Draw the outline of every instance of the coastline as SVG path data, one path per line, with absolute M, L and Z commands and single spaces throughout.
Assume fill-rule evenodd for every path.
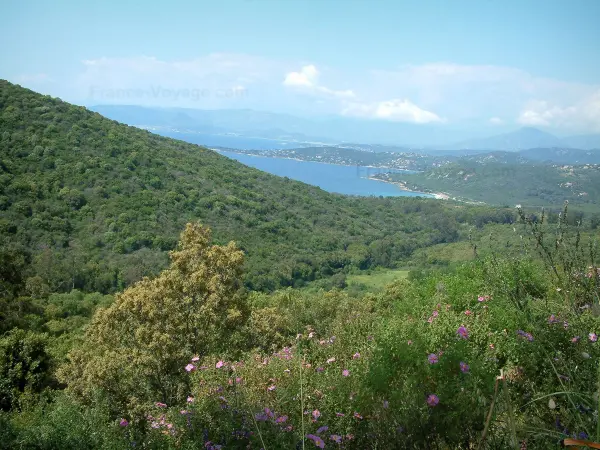
M 448 200 L 451 198 L 448 194 L 441 192 L 433 192 L 429 193 L 420 191 L 416 191 L 406 187 L 406 185 L 402 183 L 385 180 L 380 179 L 375 177 L 367 177 L 373 180 L 392 184 L 398 186 L 402 190 L 409 192 L 425 194 L 432 195 L 437 199 L 444 200 Z

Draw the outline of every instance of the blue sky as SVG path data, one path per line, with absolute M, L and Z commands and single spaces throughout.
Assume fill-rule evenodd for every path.
M 559 134 L 600 132 L 600 0 L 524 0 L 395 1 L 373 0 L 235 0 L 153 2 L 105 0 L 101 2 L 8 0 L 0 4 L 3 26 L 0 30 L 0 77 L 79 104 L 113 103 L 188 107 L 204 109 L 248 108 L 310 116 L 342 116 L 385 121 L 505 130 L 525 125 L 536 126 Z

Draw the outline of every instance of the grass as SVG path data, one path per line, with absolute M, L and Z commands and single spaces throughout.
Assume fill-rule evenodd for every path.
M 402 269 L 392 269 L 388 270 L 376 270 L 347 275 L 347 284 L 350 286 L 354 284 L 360 284 L 366 286 L 369 291 L 378 291 L 383 289 L 387 285 L 398 279 L 403 279 L 407 278 L 409 271 Z

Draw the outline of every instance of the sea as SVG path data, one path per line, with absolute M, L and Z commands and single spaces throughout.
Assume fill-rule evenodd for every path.
M 319 187 L 329 192 L 357 196 L 387 196 L 434 197 L 429 194 L 402 190 L 397 185 L 368 178 L 380 172 L 404 172 L 399 170 L 357 166 L 350 166 L 290 159 L 249 155 L 220 149 L 215 149 L 218 153 L 247 165 L 278 176 L 286 177 Z M 194 133 L 178 133 L 170 132 L 160 134 L 192 143 L 209 147 L 222 147 L 245 150 L 274 150 L 286 148 L 297 148 L 316 145 L 314 143 L 301 143 L 293 141 L 285 141 L 229 135 L 213 135 Z

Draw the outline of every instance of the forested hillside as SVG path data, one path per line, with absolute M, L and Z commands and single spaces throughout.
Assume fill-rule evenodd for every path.
M 267 174 L 240 164 L 201 147 L 162 137 L 106 119 L 98 114 L 2 81 L 0 85 L 0 230 L 3 289 L 16 293 L 26 288 L 28 292 L 61 292 L 74 288 L 105 293 L 113 292 L 148 274 L 156 273 L 168 263 L 165 251 L 173 249 L 179 231 L 186 222 L 199 220 L 212 227 L 217 242 L 236 241 L 247 254 L 246 283 L 251 289 L 267 290 L 315 279 L 349 267 L 391 266 L 419 247 L 458 240 L 459 222 L 467 223 L 477 216 L 486 221 L 512 221 L 513 211 L 470 210 L 451 208 L 438 202 L 415 199 L 377 199 L 351 198 L 330 194 L 312 186 Z

